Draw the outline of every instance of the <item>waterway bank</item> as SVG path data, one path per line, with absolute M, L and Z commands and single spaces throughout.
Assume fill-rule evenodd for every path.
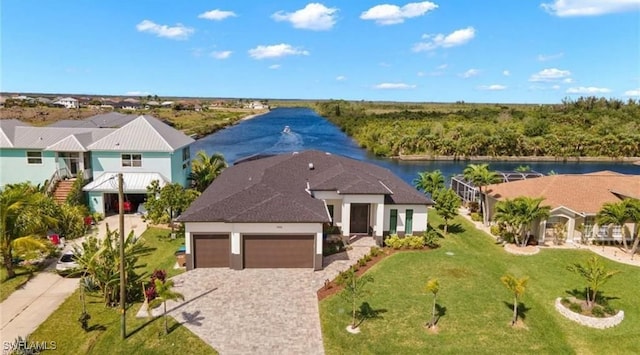
M 511 161 L 520 162 L 524 161 L 537 162 L 604 162 L 627 163 L 632 163 L 636 165 L 640 165 L 640 157 L 620 157 L 616 158 L 608 157 L 564 157 L 542 156 L 471 156 L 467 157 L 434 155 L 401 155 L 392 157 L 391 159 L 403 161 L 503 161 L 507 162 Z

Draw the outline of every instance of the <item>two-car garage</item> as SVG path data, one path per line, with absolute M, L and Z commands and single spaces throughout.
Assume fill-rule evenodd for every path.
M 314 268 L 315 256 L 315 234 L 242 234 L 240 238 L 241 249 L 238 258 L 239 268 Z M 231 245 L 230 234 L 193 234 L 193 268 L 233 267 L 232 260 L 235 256 L 231 253 Z

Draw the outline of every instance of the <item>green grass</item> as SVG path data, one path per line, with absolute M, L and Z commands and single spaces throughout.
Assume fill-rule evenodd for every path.
M 518 256 L 507 254 L 494 241 L 458 216 L 453 223 L 459 223 L 464 231 L 449 234 L 441 243 L 441 248 L 432 251 L 397 253 L 385 259 L 368 271 L 376 281 L 369 285 L 371 293 L 366 300 L 374 310 L 381 310 L 379 319 L 365 320 L 361 327 L 361 334 L 351 335 L 344 330 L 350 320 L 348 303 L 338 294 L 319 303 L 326 354 L 356 353 L 361 354 L 403 354 L 431 352 L 442 353 L 510 354 L 523 353 L 633 354 L 638 352 L 638 337 L 640 330 L 640 273 L 638 268 L 605 260 L 606 267 L 623 271 L 602 288 L 605 297 L 614 297 L 609 301 L 613 308 L 625 310 L 625 320 L 617 327 L 605 330 L 586 328 L 566 319 L 554 310 L 554 298 L 567 296 L 569 291 L 584 288 L 585 284 L 580 277 L 566 270 L 566 265 L 585 260 L 592 255 L 589 251 L 567 250 L 543 250 L 534 256 Z M 526 308 L 523 328 L 510 328 L 512 296 L 498 279 L 508 272 L 518 277 L 529 276 L 530 280 L 522 301 Z M 424 291 L 425 282 L 433 276 L 441 281 L 437 304 L 447 309 L 438 324 L 438 333 L 430 333 L 423 327 L 430 318 L 432 296 Z M 434 214 L 430 214 L 429 219 L 437 224 L 443 222 Z
M 7 272 L 4 267 L 0 267 L 0 302 L 5 300 L 15 291 L 20 288 L 28 281 L 35 276 L 40 269 L 37 267 L 28 267 L 16 266 L 15 268 L 16 276 L 10 279 L 7 279 Z
M 82 304 L 80 300 L 80 292 L 76 290 L 30 337 L 30 341 L 56 341 L 57 350 L 67 354 L 192 354 L 216 354 L 214 350 L 187 329 L 170 318 L 169 325 L 171 332 L 164 336 L 164 324 L 161 318 L 153 320 L 149 318 L 139 319 L 134 317 L 142 303 L 135 303 L 128 308 L 126 322 L 128 339 L 122 340 L 120 336 L 120 315 L 116 309 L 106 308 L 100 296 L 92 295 L 86 297 L 87 310 L 91 317 L 88 325 L 93 329 L 85 333 L 77 320 L 82 312 Z M 172 240 L 168 238 L 170 231 L 150 227 L 142 236 L 147 244 L 158 249 L 150 255 L 140 259 L 146 265 L 143 270 L 149 273 L 156 269 L 166 269 L 170 277 L 178 274 L 183 271 L 172 269 L 175 262 L 174 253 L 182 243 L 181 239 Z

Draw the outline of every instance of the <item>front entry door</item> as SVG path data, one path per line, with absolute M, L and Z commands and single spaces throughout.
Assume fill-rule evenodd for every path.
M 355 204 L 351 204 L 350 213 L 350 233 L 369 234 L 369 204 L 357 204 L 353 203 Z

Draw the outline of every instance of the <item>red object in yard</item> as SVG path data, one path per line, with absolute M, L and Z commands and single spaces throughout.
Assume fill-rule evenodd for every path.
M 84 222 L 85 226 L 89 226 L 93 225 L 93 220 L 92 216 L 88 216 L 84 218 Z
M 55 245 L 59 245 L 60 243 L 60 238 L 58 234 L 52 234 L 50 237 L 51 242 Z
M 132 203 L 128 201 L 124 201 L 123 204 L 123 208 L 125 213 L 128 213 L 132 211 Z

